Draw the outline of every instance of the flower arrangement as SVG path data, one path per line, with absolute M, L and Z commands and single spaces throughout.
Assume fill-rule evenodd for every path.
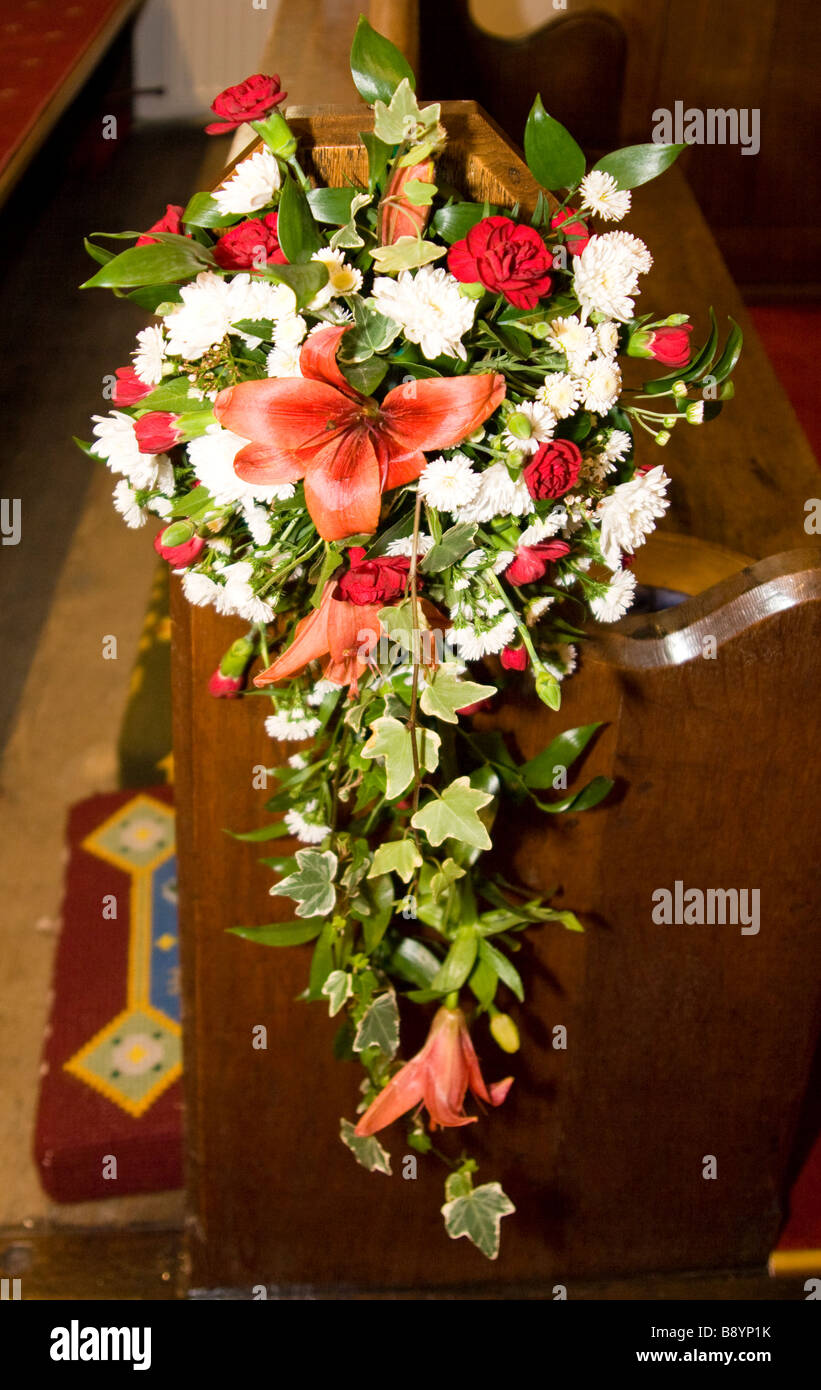
M 236 699 L 250 681 L 272 701 L 264 726 L 274 741 L 301 745 L 274 769 L 273 821 L 239 836 L 260 843 L 293 836 L 301 847 L 264 861 L 277 875 L 271 893 L 294 901 L 294 920 L 233 931 L 273 948 L 314 943 L 305 997 L 342 1016 L 334 1051 L 365 1068 L 357 1120 L 341 1121 L 341 1139 L 367 1169 L 390 1174 L 390 1156 L 376 1135 L 404 1115 L 411 1149 L 437 1153 L 449 1167 L 442 1210 L 450 1237 L 466 1236 L 490 1259 L 498 1253 L 501 1218 L 515 1209 L 497 1180 L 475 1184 L 475 1161 L 434 1150 L 431 1133 L 476 1122 L 464 1100 L 500 1106 L 514 1078 L 485 1082 L 470 1034 L 482 1017 L 503 1055 L 520 1046 L 504 997 L 525 998 L 515 960 L 522 932 L 543 924 L 579 932 L 578 919 L 506 882 L 487 864 L 494 818 L 506 798 L 550 814 L 591 809 L 609 794 L 606 777 L 568 792 L 567 773 L 600 726 L 567 729 L 531 761 L 518 763 L 500 734 L 479 731 L 471 719 L 510 680 L 523 680 L 555 712 L 587 617 L 613 623 L 634 600 L 633 555 L 668 507 L 665 469 L 633 451 L 642 434 L 661 447 L 682 422 L 695 427 L 719 413 L 742 342 L 735 324 L 720 355 L 715 316 L 707 342 L 694 354 L 687 315 L 635 316 L 635 298 L 653 257 L 640 239 L 618 228 L 630 209 L 631 189 L 665 170 L 684 146 L 651 144 L 619 149 L 588 171 L 582 150 L 536 98 L 523 136 L 527 164 L 542 190 L 532 214 L 470 202 L 437 178 L 437 156 L 448 140 L 438 104 L 418 105 L 412 72 L 400 53 L 362 19 L 350 54 L 354 83 L 373 109 L 366 184 L 315 188 L 301 166 L 278 78 L 257 75 L 215 99 L 213 133 L 250 122 L 261 141 L 216 189 L 173 207 L 119 255 L 86 241 L 99 268 L 87 283 L 127 295 L 155 317 L 138 335 L 132 364 L 115 372 L 111 413 L 95 417 L 91 452 L 119 476 L 113 503 L 133 528 L 159 518 L 155 548 L 173 567 L 190 602 L 244 618 L 250 630 L 230 647 L 210 680 L 211 695 Z M 435 1006 L 427 1042 L 411 1061 L 398 1061 L 402 1005 Z M 639 390 L 624 389 L 619 359 L 627 353 L 668 367 Z

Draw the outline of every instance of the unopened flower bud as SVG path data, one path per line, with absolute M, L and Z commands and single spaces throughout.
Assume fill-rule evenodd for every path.
M 480 282 L 459 283 L 459 294 L 463 297 L 470 299 L 476 300 L 480 299 L 485 292 L 485 286 Z
M 677 424 L 677 417 L 675 416 L 669 415 L 664 417 L 663 422 L 662 422 L 665 429 L 671 429 Z
M 547 338 L 551 331 L 551 323 L 541 320 L 529 326 L 529 331 L 532 336 L 538 340 L 543 340 Z
M 687 405 L 685 413 L 688 423 L 695 425 L 702 424 L 704 415 L 704 400 L 692 401 Z
M 680 326 L 688 322 L 689 318 L 689 315 L 680 313 L 675 313 L 670 315 L 662 321 L 665 326 Z
M 490 1024 L 490 1031 L 498 1046 L 506 1053 L 514 1053 L 518 1051 L 520 1046 L 520 1040 L 518 1030 L 514 1021 L 508 1014 L 497 1012 L 492 1018 Z
M 157 554 L 174 566 L 186 566 L 192 564 L 204 547 L 205 541 L 196 534 L 196 528 L 191 520 L 183 520 L 172 523 L 161 530 L 154 539 L 153 545 Z
M 673 383 L 671 390 L 673 395 L 677 400 L 686 397 L 688 388 L 686 382 L 678 380 Z
M 668 443 L 671 437 L 669 430 L 662 430 L 655 435 L 655 440 L 656 444 L 662 447 Z
M 506 423 L 507 429 L 515 438 L 525 440 L 530 438 L 533 430 L 532 420 L 522 411 L 514 411 L 508 417 Z
M 561 707 L 561 691 L 559 681 L 543 666 L 537 673 L 535 685 L 537 695 L 542 702 L 555 711 Z

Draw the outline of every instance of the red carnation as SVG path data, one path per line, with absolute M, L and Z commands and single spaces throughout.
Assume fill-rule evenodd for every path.
M 364 562 L 365 547 L 352 547 L 349 551 L 350 567 L 337 583 L 334 598 L 361 606 L 390 602 L 403 594 L 407 585 L 410 562 L 409 557 L 380 557 Z
M 207 126 L 206 133 L 221 134 L 229 132 L 246 122 L 261 121 L 280 103 L 286 99 L 288 93 L 280 90 L 280 80 L 278 75 L 255 74 L 239 84 L 227 88 L 215 98 L 211 108 L 220 120 Z
M 573 441 L 562 439 L 554 439 L 540 446 L 523 471 L 523 477 L 530 494 L 536 500 L 561 498 L 577 483 L 582 463 L 582 453 Z
M 137 420 L 134 427 L 140 453 L 153 454 L 163 453 L 171 448 L 183 438 L 183 433 L 178 427 L 179 416 L 168 412 L 155 411 L 147 413 Z
M 153 387 L 141 381 L 132 366 L 117 368 L 115 373 L 116 381 L 112 393 L 112 399 L 115 405 L 122 406 L 129 406 L 137 403 L 152 391 Z
M 157 232 L 180 234 L 184 209 L 181 205 L 174 205 L 168 204 L 164 215 L 149 228 L 147 233 L 140 236 L 135 243 L 137 247 L 153 244 L 160 244 L 148 233 Z
M 575 210 L 568 208 L 556 212 L 551 219 L 551 228 L 555 230 L 561 227 L 564 232 L 567 246 L 572 255 L 577 256 L 581 255 L 590 239 L 590 235 L 585 222 L 578 218 Z M 578 219 L 571 222 L 571 218 Z
M 693 332 L 692 324 L 684 324 L 677 326 L 663 326 L 653 331 L 647 346 L 652 357 L 664 365 L 678 368 L 688 366 L 691 351 L 689 335 Z
M 238 697 L 245 684 L 246 677 L 244 675 L 236 676 L 224 675 L 218 667 L 210 677 L 208 683 L 208 690 L 212 697 L 232 699 Z
M 509 217 L 493 216 L 481 220 L 470 231 L 465 239 L 454 243 L 448 254 L 448 268 L 458 280 L 468 283 L 480 282 L 485 288 L 495 293 L 502 293 L 508 301 L 518 308 L 531 309 L 550 292 L 552 259 L 536 229 L 526 225 L 517 225 Z
M 176 545 L 170 545 L 163 544 L 163 536 L 172 528 L 166 527 L 155 536 L 153 546 L 157 554 L 171 564 L 177 567 L 188 566 L 197 558 L 204 547 L 205 541 L 194 533 L 188 540 Z
M 557 561 L 569 553 L 570 547 L 566 542 L 558 540 L 550 540 L 530 546 L 518 546 L 514 559 L 504 572 L 504 577 L 512 584 L 517 586 L 543 579 L 549 563 Z
M 526 648 L 523 645 L 518 647 L 513 647 L 507 646 L 503 648 L 500 657 L 501 664 L 503 668 L 510 670 L 522 671 L 526 669 L 529 660 Z
M 261 218 L 252 219 L 234 226 L 222 235 L 213 247 L 213 253 L 218 264 L 225 269 L 263 268 L 260 264 L 263 258 L 266 264 L 286 264 L 287 259 L 279 244 L 278 235 L 278 212 L 272 212 Z

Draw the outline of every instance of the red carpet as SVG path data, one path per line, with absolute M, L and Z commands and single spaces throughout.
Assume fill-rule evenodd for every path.
M 747 306 L 751 316 L 782 386 L 788 397 L 818 459 L 821 464 L 821 372 L 818 367 L 821 356 L 821 306 L 775 305 Z

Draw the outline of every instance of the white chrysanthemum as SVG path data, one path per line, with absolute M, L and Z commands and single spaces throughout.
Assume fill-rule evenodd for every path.
M 454 513 L 460 522 L 481 522 L 490 520 L 499 515 L 526 515 L 534 510 L 533 501 L 522 478 L 512 479 L 505 464 L 500 462 L 492 465 L 479 475 L 479 486 L 473 499 Z
M 583 402 L 585 409 L 599 415 L 605 415 L 615 404 L 618 399 L 621 388 L 621 372 L 615 363 L 607 359 L 598 358 L 589 362 L 580 375 L 584 391 Z
M 517 424 L 522 423 L 521 433 L 515 433 L 508 428 L 503 431 L 503 442 L 506 448 L 529 454 L 535 453 L 541 444 L 551 439 L 556 425 L 556 417 L 551 408 L 542 400 L 538 398 L 518 405 L 512 413 L 519 418 Z M 523 422 L 526 418 L 529 424 L 529 432 L 525 435 Z
M 450 460 L 440 456 L 429 461 L 419 478 L 418 489 L 424 499 L 438 510 L 450 513 L 467 504 L 474 498 L 479 486 L 479 475 L 474 471 L 470 459 L 457 451 Z
M 187 444 L 188 456 L 197 478 L 220 506 L 235 502 L 284 500 L 294 495 L 294 484 L 278 484 L 268 485 L 246 482 L 238 477 L 233 466 L 236 455 L 250 441 L 216 424 L 207 427 L 206 432 Z
M 146 504 L 148 511 L 158 516 L 164 520 L 169 520 L 173 510 L 173 502 L 168 498 L 159 494 L 149 498 Z
M 305 753 L 299 752 L 291 755 L 287 759 L 287 763 L 290 768 L 297 770 L 305 769 L 309 763 L 309 759 Z
M 558 351 L 564 352 L 570 371 L 577 373 L 582 369 L 596 349 L 596 340 L 594 330 L 581 322 L 578 316 L 570 316 L 565 318 L 557 318 L 552 320 L 547 341 Z
M 494 574 L 499 574 L 504 572 L 515 559 L 515 551 L 507 550 L 501 550 L 496 552 L 493 561 L 492 568 Z
M 399 324 L 408 340 L 419 345 L 424 356 L 430 359 L 445 355 L 466 359 L 466 350 L 460 339 L 473 323 L 477 302 L 460 295 L 458 281 L 445 269 L 423 266 L 414 275 L 409 271 L 402 271 L 397 278 L 377 277 L 373 283 L 372 302 L 377 311 Z
M 547 517 L 534 521 L 520 534 L 519 545 L 526 547 L 536 545 L 549 538 L 556 536 L 567 522 L 567 514 L 562 506 L 552 511 Z
M 253 565 L 247 561 L 240 561 L 223 567 L 220 571 L 224 584 L 217 599 L 216 606 L 218 612 L 239 616 L 253 622 L 267 622 L 272 620 L 273 614 L 272 606 L 257 596 L 250 582 L 253 575 Z
M 668 508 L 669 500 L 665 494 L 670 480 L 660 464 L 651 470 L 617 486 L 612 493 L 602 499 L 597 508 L 597 516 L 601 526 L 600 547 L 605 563 L 613 570 L 619 568 L 622 551 L 631 554 L 643 543 L 647 535 L 655 529 L 656 522 Z
M 566 676 L 570 675 L 575 671 L 577 664 L 577 648 L 572 644 L 561 644 L 547 654 L 543 660 L 546 668 L 557 680 L 562 681 Z
M 279 319 L 274 325 L 274 343 L 276 347 L 287 352 L 295 351 L 302 344 L 307 332 L 307 325 L 305 319 L 300 315 L 293 313 Z
M 298 346 L 288 348 L 276 346 L 268 354 L 266 360 L 267 376 L 277 378 L 298 377 L 302 376 L 300 362 L 300 351 Z
M 632 296 L 638 289 L 638 275 L 651 268 L 652 258 L 643 242 L 627 233 L 613 232 L 592 236 L 582 254 L 574 260 L 574 290 L 584 313 L 599 312 L 614 320 L 625 321 L 632 317 L 634 308 Z
M 263 549 L 271 544 L 272 530 L 269 513 L 266 508 L 255 503 L 246 501 L 242 506 L 243 515 L 255 545 Z M 293 484 L 290 488 L 293 492 Z
M 448 640 L 455 648 L 460 658 L 466 661 L 478 660 L 487 655 L 498 653 L 515 639 L 517 631 L 516 618 L 507 611 L 499 622 L 483 630 L 473 626 L 453 627 L 448 631 Z
M 263 148 L 241 162 L 231 177 L 216 190 L 213 196 L 220 210 L 227 214 L 256 213 L 271 202 L 274 191 L 280 187 L 281 177 L 277 160 L 267 148 Z
M 299 741 L 313 737 L 320 728 L 320 719 L 307 714 L 301 707 L 290 707 L 269 716 L 264 721 L 265 728 L 270 737 L 279 741 Z
M 309 308 L 315 310 L 325 307 L 335 296 L 345 296 L 357 293 L 361 289 L 363 281 L 362 272 L 346 260 L 343 251 L 324 248 L 314 254 L 312 259 L 325 265 L 328 271 L 328 280 L 310 302 Z
M 136 489 L 149 490 L 156 486 L 160 464 L 167 464 L 166 455 L 153 455 L 140 452 L 134 429 L 134 420 L 123 412 L 114 410 L 107 416 L 93 416 L 95 441 L 90 450 L 96 457 L 103 458 L 112 472 L 122 474 Z
M 312 707 L 318 707 L 326 697 L 330 693 L 338 694 L 340 687 L 338 683 L 325 679 L 319 679 L 314 684 L 311 690 L 306 697 L 306 703 Z M 319 721 L 316 721 L 318 727 Z
M 585 454 L 580 472 L 580 481 L 589 489 L 602 490 L 606 479 L 615 469 L 615 464 L 605 459 L 601 455 Z
M 597 620 L 604 623 L 615 622 L 627 612 L 634 602 L 636 586 L 635 576 L 630 570 L 620 569 L 615 572 L 605 594 L 591 599 L 590 603 L 591 611 Z
M 281 320 L 289 321 L 295 318 L 295 296 L 288 286 L 267 283 L 242 272 L 230 280 L 205 270 L 199 274 L 193 283 L 181 287 L 181 301 L 165 317 L 169 351 L 188 360 L 196 360 L 212 347 L 220 343 L 227 333 L 234 331 L 234 322 L 272 319 L 277 326 Z M 253 346 L 260 340 L 240 334 Z
M 569 373 L 557 372 L 548 374 L 545 378 L 544 385 L 536 392 L 536 398 L 547 406 L 558 420 L 568 418 L 576 411 L 581 401 L 583 388 L 579 379 Z
M 599 457 L 608 462 L 614 463 L 623 461 L 632 450 L 632 438 L 626 431 L 615 429 L 609 432 L 606 440 L 599 452 Z
M 138 347 L 132 352 L 135 374 L 144 385 L 155 386 L 162 380 L 165 357 L 165 339 L 162 325 L 152 325 L 137 333 Z
M 543 615 L 555 602 L 555 596 L 541 596 L 531 600 L 527 604 L 525 610 L 525 618 L 528 627 L 533 627 Z
M 395 540 L 389 543 L 386 553 L 390 557 L 412 557 L 412 536 Z M 429 534 L 420 532 L 417 538 L 417 556 L 425 555 L 434 544 L 433 539 Z
M 593 170 L 582 179 L 579 189 L 581 196 L 581 209 L 598 215 L 604 220 L 620 222 L 630 209 L 631 203 L 631 195 L 629 191 L 620 189 L 616 180 L 612 175 L 599 170 Z
M 307 818 L 317 808 L 317 802 L 313 800 L 305 805 L 305 815 L 295 809 L 288 810 L 284 816 L 284 820 L 292 835 L 307 844 L 320 844 L 331 832 L 331 827 Z
M 187 600 L 195 606 L 205 606 L 216 604 L 221 592 L 220 586 L 210 577 L 195 569 L 188 569 L 183 576 L 182 581 L 183 592 Z
M 113 494 L 114 507 L 123 517 L 126 524 L 129 528 L 135 529 L 143 526 L 147 519 L 147 511 L 138 504 L 135 491 L 130 486 L 127 480 L 123 478 L 116 484 Z
M 597 349 L 601 356 L 609 358 L 615 357 L 618 353 L 619 343 L 619 337 L 618 324 L 607 321 L 596 326 L 596 337 Z

